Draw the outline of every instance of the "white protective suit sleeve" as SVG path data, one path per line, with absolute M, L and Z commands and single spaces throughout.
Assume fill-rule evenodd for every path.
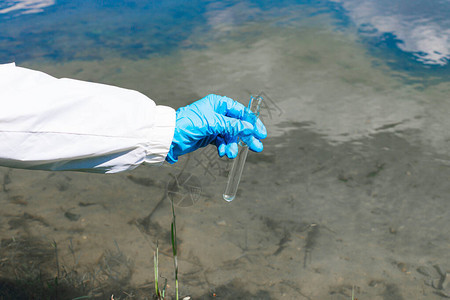
M 158 106 L 150 99 L 139 92 L 112 86 L 64 78 L 58 79 L 44 73 L 19 67 L 12 63 L 0 65 L 0 165 L 9 167 L 48 170 L 71 170 L 102 173 L 113 173 L 133 169 L 142 163 L 161 164 L 165 159 L 172 141 L 175 127 L 175 111 L 170 107 Z

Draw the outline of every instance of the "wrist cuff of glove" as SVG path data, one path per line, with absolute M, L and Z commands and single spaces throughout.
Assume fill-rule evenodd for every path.
M 165 160 L 171 164 L 173 164 L 177 162 L 178 160 L 178 156 L 175 156 L 173 153 L 173 144 L 172 146 L 171 144 L 170 149 L 165 159 Z

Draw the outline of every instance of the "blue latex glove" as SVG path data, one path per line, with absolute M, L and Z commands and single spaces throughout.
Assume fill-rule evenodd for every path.
M 267 135 L 267 130 L 261 121 L 245 106 L 227 97 L 212 94 L 185 107 L 179 108 L 176 113 L 176 124 L 173 141 L 166 159 L 169 163 L 174 163 L 178 161 L 178 156 L 186 154 L 212 143 L 216 145 L 220 156 L 226 155 L 230 158 L 236 158 L 238 151 L 237 141 L 239 136 L 248 146 L 251 151 L 260 152 L 264 149 L 260 139 L 264 139 Z

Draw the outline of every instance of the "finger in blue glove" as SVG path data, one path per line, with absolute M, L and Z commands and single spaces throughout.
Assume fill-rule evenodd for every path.
M 264 139 L 267 135 L 267 131 L 263 123 L 246 107 L 230 98 L 212 94 L 185 107 L 179 108 L 176 113 L 176 126 L 172 143 L 166 159 L 169 163 L 174 163 L 178 160 L 178 156 L 186 154 L 213 143 L 217 146 L 219 155 L 222 156 L 226 155 L 230 158 L 235 158 L 238 152 L 237 139 L 240 138 L 248 145 L 250 150 L 258 152 L 263 151 L 263 146 L 260 139 Z

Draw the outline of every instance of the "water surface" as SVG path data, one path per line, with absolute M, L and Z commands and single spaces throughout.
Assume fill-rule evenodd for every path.
M 151 294 L 153 272 L 152 255 L 158 240 L 162 254 L 160 272 L 171 281 L 173 269 L 170 253 L 170 198 L 180 203 L 176 209 L 179 241 L 180 287 L 182 295 L 190 294 L 195 299 L 211 299 L 214 292 L 224 299 L 349 299 L 354 285 L 358 299 L 440 299 L 450 293 L 440 282 L 450 270 L 449 241 L 450 120 L 449 78 L 450 34 L 449 1 L 280 1 L 275 4 L 269 1 L 163 1 L 130 1 L 125 4 L 114 1 L 43 1 L 7 1 L 0 4 L 0 63 L 15 61 L 18 65 L 44 71 L 53 75 L 116 85 L 141 91 L 159 104 L 180 107 L 211 93 L 226 95 L 245 103 L 251 95 L 264 90 L 267 100 L 263 118 L 270 132 L 263 153 L 250 155 L 237 198 L 229 204 L 221 199 L 230 162 L 218 160 L 212 147 L 185 157 L 177 165 L 158 168 L 143 166 L 132 172 L 108 176 L 66 172 L 62 173 L 35 172 L 2 168 L 3 190 L 0 194 L 2 209 L 0 222 L 3 258 L 12 256 L 10 240 L 34 241 L 39 249 L 50 247 L 50 255 L 36 257 L 29 270 L 43 269 L 55 273 L 51 241 L 59 243 L 59 265 L 76 268 L 79 274 L 98 274 L 84 290 L 74 287 L 73 295 L 106 295 L 110 292 L 124 297 L 131 292 Z M 11 263 L 7 267 L 17 270 L 18 266 Z M 102 292 L 92 286 L 103 286 Z

